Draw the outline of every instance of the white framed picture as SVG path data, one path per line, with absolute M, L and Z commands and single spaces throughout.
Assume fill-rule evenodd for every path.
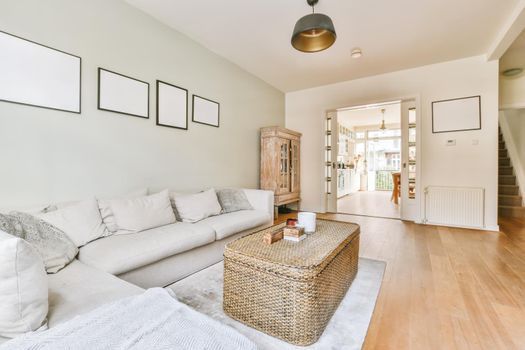
M 108 69 L 98 68 L 98 109 L 122 114 L 144 118 L 149 118 L 149 83 L 118 73 L 107 70 Z
M 197 95 L 193 95 L 193 103 L 192 120 L 193 122 L 212 126 L 219 127 L 220 109 L 220 105 L 219 103 L 205 98 Z
M 159 80 L 156 81 L 157 94 L 156 100 L 157 108 L 157 116 L 156 125 L 163 126 L 186 130 L 188 129 L 188 90 Z
M 0 31 L 0 101 L 76 113 L 81 114 L 81 58 L 77 56 Z
M 470 97 L 466 97 L 437 101 L 432 102 L 432 133 L 438 133 L 463 131 L 476 130 L 481 130 L 481 96 L 472 96 Z

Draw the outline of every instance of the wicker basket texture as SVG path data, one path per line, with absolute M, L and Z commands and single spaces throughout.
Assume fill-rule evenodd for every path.
M 271 245 L 262 242 L 265 232 L 283 228 L 283 224 L 259 231 L 227 244 L 224 255 L 224 294 L 223 307 L 226 313 L 232 317 L 256 329 L 296 345 L 310 345 L 318 340 L 356 275 L 358 267 L 359 239 L 359 225 L 326 220 L 317 220 L 317 232 L 300 242 L 280 241 Z

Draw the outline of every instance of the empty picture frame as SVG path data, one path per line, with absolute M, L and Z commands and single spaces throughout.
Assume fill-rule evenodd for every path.
M 0 100 L 2 101 L 20 104 L 76 113 L 81 114 L 81 58 L 77 56 L 52 48 L 0 31 Z
M 452 132 L 472 130 L 477 130 L 481 129 L 481 96 L 473 96 L 469 97 L 465 97 L 432 102 L 432 132 L 437 133 Z
M 156 102 L 157 108 L 156 121 L 156 125 L 188 130 L 188 90 L 159 80 L 157 80 L 156 85 L 157 91 Z
M 193 95 L 193 101 L 192 120 L 193 122 L 212 126 L 219 127 L 220 104 L 216 102 L 196 95 Z
M 149 83 L 101 68 L 98 68 L 98 109 L 133 116 L 144 118 L 149 118 Z

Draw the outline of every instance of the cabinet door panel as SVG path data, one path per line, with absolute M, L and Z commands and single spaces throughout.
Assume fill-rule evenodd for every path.
M 278 194 L 281 194 L 290 192 L 290 141 L 283 139 L 279 139 L 279 163 L 278 190 Z
M 291 140 L 291 155 L 290 166 L 291 180 L 291 184 L 290 188 L 291 192 L 300 192 L 300 142 L 296 140 Z

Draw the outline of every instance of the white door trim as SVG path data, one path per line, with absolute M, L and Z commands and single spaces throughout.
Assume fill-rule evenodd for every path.
M 321 187 L 322 191 L 321 196 L 322 212 L 327 212 L 329 207 L 328 202 L 328 197 L 325 190 L 325 162 L 324 164 L 325 156 L 324 150 L 325 138 L 325 124 L 328 113 L 334 113 L 341 109 L 345 109 L 360 106 L 374 105 L 383 104 L 387 102 L 415 100 L 416 112 L 416 141 L 417 145 L 416 164 L 417 168 L 416 169 L 416 199 L 418 203 L 417 213 L 413 221 L 417 223 L 422 223 L 423 220 L 422 215 L 423 214 L 422 207 L 424 201 L 424 197 L 422 194 L 422 185 L 423 181 L 422 176 L 422 171 L 423 161 L 421 157 L 422 151 L 422 144 L 421 139 L 422 131 L 422 116 L 421 99 L 420 94 L 412 94 L 414 95 L 388 97 L 372 100 L 351 101 L 344 106 L 326 109 L 323 118 L 323 127 L 321 128 L 322 148 L 322 161 L 321 171 L 323 175 Z M 337 208 L 337 204 L 335 204 L 335 208 Z

